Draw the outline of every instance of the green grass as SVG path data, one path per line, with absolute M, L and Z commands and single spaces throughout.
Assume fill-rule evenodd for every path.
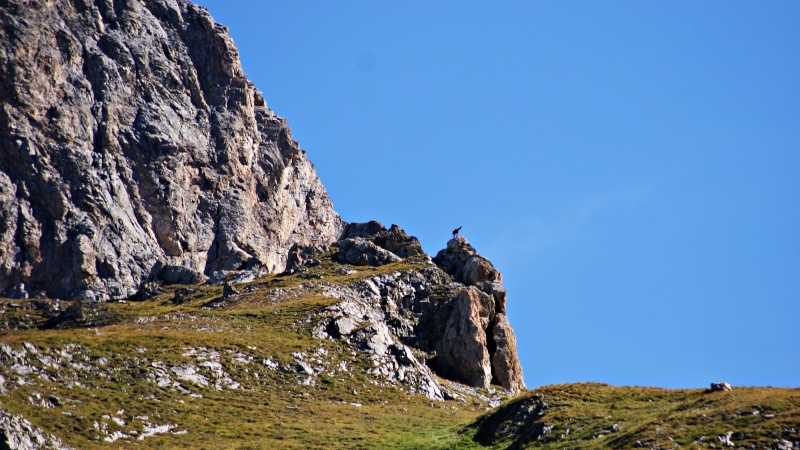
M 640 387 L 617 387 L 591 383 L 546 386 L 526 393 L 488 413 L 463 430 L 462 443 L 478 441 L 495 448 L 632 448 L 637 441 L 646 442 L 648 448 L 700 448 L 721 447 L 717 437 L 731 431 L 737 447 L 775 448 L 776 440 L 797 441 L 800 437 L 800 389 L 749 388 L 737 387 L 728 392 L 712 392 L 704 389 L 680 390 Z M 540 418 L 519 423 L 517 412 L 521 406 L 534 403 L 537 399 L 549 405 Z M 539 425 L 553 426 L 549 434 L 525 436 L 526 432 L 535 429 Z M 619 431 L 611 431 L 616 423 Z
M 327 262 L 311 270 L 322 278 L 307 278 L 307 274 L 272 276 L 236 287 L 242 294 L 224 308 L 204 309 L 209 302 L 222 296 L 221 286 L 192 286 L 199 291 L 183 304 L 171 301 L 178 286 L 166 286 L 163 293 L 146 301 L 104 304 L 116 318 L 114 324 L 98 328 L 38 329 L 47 320 L 41 312 L 30 308 L 31 301 L 2 300 L 20 307 L 7 309 L 7 314 L 26 315 L 27 328 L 2 332 L 0 341 L 18 349 L 29 342 L 45 353 L 74 344 L 73 360 L 56 369 L 35 363 L 41 374 L 62 375 L 59 381 L 30 376 L 28 384 L 10 389 L 0 400 L 4 409 L 23 416 L 77 448 L 100 448 L 126 446 L 152 448 L 446 448 L 458 438 L 457 430 L 485 409 L 482 403 L 435 402 L 394 388 L 376 385 L 364 373 L 371 361 L 339 341 L 313 339 L 307 317 L 337 301 L 321 295 L 320 283 L 346 284 L 379 274 L 419 268 L 411 261 L 374 268 L 359 268 L 355 275 L 333 270 L 338 266 Z M 217 390 L 212 386 L 201 387 L 188 382 L 180 383 L 189 393 L 181 393 L 146 380 L 153 363 L 175 366 L 192 363 L 192 357 L 183 356 L 188 348 L 204 348 L 221 353 L 223 369 L 242 385 L 242 389 Z M 294 364 L 293 352 L 313 353 L 323 347 L 331 366 L 344 361 L 350 369 L 349 373 L 319 374 L 314 386 L 300 386 L 297 374 L 268 369 L 260 362 L 267 359 L 286 367 Z M 156 425 L 171 424 L 186 434 L 158 434 L 142 440 L 119 440 L 111 444 L 101 441 L 106 435 L 95 430 L 95 422 L 110 433 L 115 431 L 143 433 L 146 422 Z M 56 399 L 51 409 L 33 405 L 28 398 L 38 396 Z M 296 295 L 272 296 L 271 290 L 296 288 L 302 284 L 306 286 Z M 234 354 L 250 358 L 252 363 L 240 364 L 231 361 Z M 98 368 L 87 372 L 74 369 L 75 362 Z M 64 379 L 73 379 L 81 384 L 67 387 Z M 8 368 L 2 369 L 8 380 L 15 378 Z M 124 425 L 115 424 L 113 417 L 123 419 Z M 98 365 L 102 357 L 109 362 L 104 366 Z
M 356 273 L 348 274 L 328 256 L 308 272 L 287 276 L 271 276 L 237 287 L 241 294 L 218 309 L 204 308 L 222 296 L 222 286 L 192 286 L 198 291 L 179 304 L 172 300 L 180 286 L 166 286 L 163 293 L 146 301 L 102 304 L 113 323 L 101 327 L 42 329 L 48 318 L 29 300 L 1 300 L 4 309 L 0 321 L 0 341 L 19 351 L 29 342 L 41 353 L 54 356 L 56 350 L 68 350 L 73 356 L 55 368 L 34 361 L 38 373 L 26 376 L 27 384 L 17 387 L 13 368 L 0 366 L 7 392 L 0 396 L 0 405 L 9 412 L 21 415 L 76 448 L 190 448 L 194 449 L 329 448 L 463 449 L 488 447 L 607 448 L 630 448 L 638 439 L 663 448 L 707 448 L 720 435 L 732 430 L 738 446 L 771 446 L 776 439 L 798 440 L 797 433 L 784 431 L 800 428 L 800 391 L 786 389 L 736 388 L 731 392 L 711 393 L 700 390 L 675 390 L 583 384 L 547 386 L 524 394 L 489 412 L 478 397 L 468 397 L 466 402 L 434 402 L 393 387 L 377 384 L 365 374 L 372 361 L 340 341 L 314 339 L 307 318 L 337 301 L 322 295 L 323 283 L 347 284 L 383 273 L 424 269 L 421 259 L 372 268 L 358 267 Z M 176 366 L 198 363 L 198 356 L 185 355 L 188 349 L 219 353 L 222 369 L 241 385 L 239 389 L 204 387 L 181 380 L 184 391 L 159 386 L 152 380 L 155 365 Z M 345 363 L 349 372 L 326 371 L 316 377 L 314 386 L 299 385 L 302 375 L 266 367 L 264 359 L 286 368 L 295 365 L 294 352 L 303 352 L 310 357 L 321 349 L 327 352 L 327 369 Z M 517 408 L 534 398 L 541 398 L 550 406 L 535 423 L 515 423 Z M 171 432 L 136 440 L 148 424 L 176 426 Z M 120 430 L 133 438 L 106 444 L 94 424 L 110 433 Z M 551 433 L 526 442 L 524 435 L 538 425 L 553 426 Z M 621 428 L 617 433 L 608 429 L 615 423 Z M 447 296 L 446 286 L 435 295 Z M 279 288 L 284 294 L 272 295 Z

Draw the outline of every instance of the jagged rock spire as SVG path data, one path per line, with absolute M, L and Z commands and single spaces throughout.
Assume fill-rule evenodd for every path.
M 453 303 L 453 309 L 437 347 L 442 364 L 450 368 L 475 367 L 467 377 L 469 384 L 488 387 L 493 380 L 507 389 L 515 393 L 525 389 L 522 371 L 517 355 L 516 338 L 505 313 L 506 291 L 502 284 L 502 275 L 494 267 L 488 259 L 480 255 L 463 236 L 456 236 L 448 242 L 447 247 L 439 252 L 433 260 L 437 265 L 460 282 L 467 286 Z

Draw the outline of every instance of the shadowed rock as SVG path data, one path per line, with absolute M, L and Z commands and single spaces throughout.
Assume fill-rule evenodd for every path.
M 380 247 L 371 241 L 361 238 L 356 238 L 352 239 L 342 239 L 335 244 L 340 248 L 337 254 L 337 258 L 340 262 L 354 265 L 373 266 L 378 266 L 400 261 L 401 258 L 391 252 Z
M 494 312 L 494 303 L 492 297 L 473 287 L 468 287 L 460 292 L 450 306 L 447 319 L 435 346 L 437 357 L 436 363 L 443 376 L 453 378 L 475 387 L 489 388 L 492 380 L 492 367 L 486 332 L 493 318 Z
M 66 450 L 72 448 L 62 443 L 56 436 L 47 433 L 32 424 L 29 420 L 0 409 L 0 449 L 27 450 L 41 449 Z
M 424 254 L 417 238 L 409 236 L 398 225 L 392 225 L 388 230 L 376 220 L 364 223 L 353 223 L 347 224 L 340 240 L 335 245 L 340 249 L 336 257 L 340 262 L 349 264 L 377 266 L 399 261 L 403 258 Z

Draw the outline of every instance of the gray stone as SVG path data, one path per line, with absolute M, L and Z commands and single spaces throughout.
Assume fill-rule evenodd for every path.
M 732 391 L 732 386 L 727 382 L 722 381 L 724 382 L 711 383 L 710 389 L 712 392 L 719 391 Z
M 329 244 L 340 237 L 344 227 L 312 165 L 291 134 L 286 122 L 268 108 L 261 94 L 244 75 L 237 50 L 226 28 L 214 22 L 205 9 L 182 0 L 149 0 L 145 2 L 119 2 L 114 10 L 107 1 L 14 2 L 4 7 L 0 35 L 0 250 L 0 293 L 24 282 L 28 292 L 45 291 L 50 298 L 125 299 L 136 293 L 143 282 L 155 280 L 162 267 L 183 267 L 185 271 L 168 270 L 163 276 L 167 282 L 195 282 L 212 272 L 248 269 L 257 263 L 273 274 L 284 270 L 291 245 Z
M 300 271 L 304 267 L 312 267 L 319 265 L 320 261 L 317 259 L 324 253 L 328 251 L 328 245 L 301 245 L 295 244 L 290 248 L 287 260 L 286 272 L 293 273 Z
M 735 447 L 735 443 L 731 440 L 733 433 L 732 431 L 728 431 L 725 435 L 719 435 L 717 438 L 720 443 L 725 446 L 730 447 Z
M 158 274 L 158 279 L 167 284 L 197 284 L 205 282 L 207 279 L 202 272 L 188 267 L 176 265 L 165 265 Z
M 161 284 L 158 282 L 144 282 L 141 286 L 137 292 L 132 298 L 134 300 L 147 300 L 163 292 L 161 288 Z
M 9 413 L 0 408 L 0 448 L 12 450 L 67 449 L 71 449 L 64 444 L 56 437 L 45 432 L 34 425 L 26 419 Z
M 354 317 L 346 316 L 345 317 L 341 317 L 335 320 L 334 325 L 339 335 L 348 335 L 361 324 L 361 321 Z
M 81 320 L 85 319 L 86 315 L 83 304 L 83 301 L 79 298 L 77 298 L 71 302 L 70 306 L 65 309 L 61 314 L 59 318 L 61 321 L 68 320 Z
M 405 258 L 424 254 L 418 239 L 409 235 L 398 226 L 393 224 L 388 230 L 376 220 L 364 223 L 353 223 L 347 224 L 337 245 L 340 249 L 344 246 L 351 247 L 353 242 L 368 242 L 390 254 L 398 258 L 383 256 L 370 259 L 379 265 Z M 375 252 L 374 248 L 370 247 L 369 252 Z M 346 262 L 344 257 L 339 259 Z M 355 254 L 350 256 L 354 258 Z
M 335 245 L 339 248 L 337 255 L 337 259 L 342 263 L 364 266 L 378 266 L 400 261 L 400 257 L 378 246 L 374 243 L 359 237 L 353 239 L 349 238 L 338 241 Z

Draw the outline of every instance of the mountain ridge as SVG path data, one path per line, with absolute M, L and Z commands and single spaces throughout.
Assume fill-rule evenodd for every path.
M 502 274 L 462 236 L 454 236 L 434 257 L 424 254 L 418 240 L 394 224 L 388 229 L 378 222 L 347 223 L 338 216 L 306 153 L 294 142 L 287 122 L 269 109 L 261 92 L 244 76 L 237 50 L 225 26 L 215 23 L 207 11 L 184 0 L 60 0 L 48 2 L 0 0 L 0 297 L 0 338 L 0 448 L 523 448 L 527 447 L 660 448 L 667 437 L 671 447 L 705 448 L 737 442 L 756 448 L 797 449 L 800 407 L 796 390 L 741 390 L 720 394 L 606 387 L 593 384 L 550 386 L 527 392 L 508 316 Z

